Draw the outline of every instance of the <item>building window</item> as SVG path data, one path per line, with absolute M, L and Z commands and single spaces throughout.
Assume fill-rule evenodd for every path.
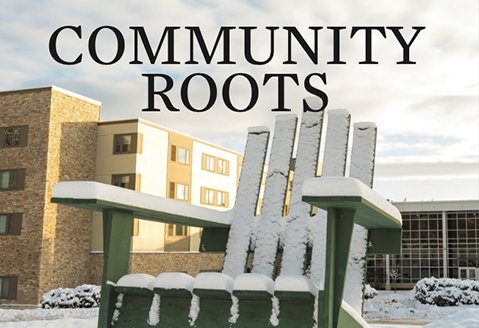
M 187 226 L 183 225 L 175 224 L 167 224 L 167 237 L 183 237 L 187 236 Z
M 114 135 L 114 140 L 113 145 L 114 143 L 113 152 L 115 154 L 122 154 L 141 153 L 142 135 L 137 133 L 132 133 L 128 134 L 120 134 Z
M 171 152 L 170 157 L 171 161 L 173 161 L 182 164 L 189 165 L 190 163 L 190 151 L 187 149 L 179 146 L 173 145 L 171 147 Z
M 189 185 L 171 182 L 170 183 L 169 198 L 175 199 L 178 200 L 188 201 L 190 197 L 189 196 Z
M 203 153 L 202 156 L 202 169 L 208 171 L 225 175 L 229 175 L 229 161 L 224 159 L 219 158 L 208 154 Z
M 21 233 L 22 219 L 22 213 L 0 213 L 0 235 L 20 235 Z
M 16 299 L 17 295 L 17 293 L 18 277 L 14 276 L 0 276 L 0 299 Z
M 229 201 L 229 193 L 225 191 L 222 191 L 204 187 L 202 187 L 201 190 L 201 203 L 207 205 L 217 206 L 224 207 L 228 207 Z
M 6 127 L 0 128 L 0 137 L 1 139 L 0 148 L 19 147 L 23 147 L 27 145 L 28 135 L 28 126 L 15 126 L 13 127 Z
M 0 191 L 17 190 L 24 190 L 25 169 L 14 169 L 12 170 L 0 170 Z
M 112 175 L 112 184 L 116 186 L 133 190 L 138 190 L 137 185 L 139 185 L 139 175 L 133 174 L 115 174 L 117 175 Z

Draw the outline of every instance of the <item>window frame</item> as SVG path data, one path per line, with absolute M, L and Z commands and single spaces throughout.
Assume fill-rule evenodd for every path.
M 201 204 L 210 206 L 214 206 L 228 208 L 229 204 L 229 192 L 227 191 L 206 187 L 201 187 L 201 195 L 200 200 Z M 213 199 L 209 199 L 211 198 L 211 194 L 213 194 Z M 220 199 L 223 199 L 224 201 L 220 203 Z M 222 195 L 221 197 L 219 196 Z
M 187 148 L 177 145 L 171 145 L 170 148 L 170 160 L 179 164 L 186 165 L 190 165 L 191 163 L 191 152 L 189 148 Z M 182 152 L 184 151 L 185 158 L 184 161 L 180 159 L 180 153 Z
M 113 154 L 115 155 L 128 154 L 132 154 L 141 153 L 142 151 L 142 135 L 139 133 L 123 133 L 121 134 L 114 134 L 113 137 Z M 127 137 L 128 135 L 131 139 L 130 149 L 125 151 L 117 149 L 120 144 L 121 137 L 122 138 Z
M 166 224 L 166 237 L 169 238 L 181 238 L 188 237 L 188 226 L 179 224 Z M 183 233 L 178 234 L 178 228 L 181 228 L 182 232 Z M 174 233 L 170 233 L 170 229 L 172 232 Z
M 0 236 L 13 235 L 21 235 L 23 217 L 23 213 L 0 213 L 0 217 L 5 217 L 5 230 L 3 233 L 0 229 Z
M 137 191 L 138 189 L 139 191 L 140 181 L 140 175 L 138 174 L 130 173 L 127 173 L 123 174 L 112 174 L 111 180 L 111 184 L 119 187 Z M 127 186 L 123 186 L 115 184 L 115 179 L 119 178 L 123 178 L 121 177 L 128 177 L 129 179 L 128 184 Z
M 202 170 L 227 176 L 231 175 L 230 174 L 230 162 L 229 160 L 205 153 L 202 153 Z M 220 169 L 220 162 L 224 163 L 223 164 Z
M 17 297 L 18 281 L 18 276 L 8 275 L 4 275 L 6 276 L 0 276 L 0 299 L 16 299 Z
M 22 168 L 17 168 L 19 169 L 0 169 L 0 191 L 17 191 L 24 190 L 25 186 L 25 180 L 26 170 Z M 8 172 L 10 173 L 8 179 L 9 179 L 7 188 L 3 188 L 2 185 L 2 180 L 3 174 L 4 172 Z
M 169 189 L 168 194 L 169 198 L 181 201 L 189 202 L 191 197 L 190 192 L 190 188 L 189 184 L 170 181 L 169 184 Z M 185 198 L 178 198 L 178 185 L 184 187 L 184 192 Z
M 0 127 L 0 148 L 11 148 L 26 147 L 28 144 L 28 125 L 20 125 L 16 126 L 8 126 Z M 7 142 L 7 136 L 6 134 L 8 129 L 18 129 L 19 133 L 18 143 L 16 144 L 8 145 Z

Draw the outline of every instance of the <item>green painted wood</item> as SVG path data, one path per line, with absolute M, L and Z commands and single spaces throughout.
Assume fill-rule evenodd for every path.
M 148 294 L 144 289 L 141 291 L 130 290 L 128 291 L 118 287 L 114 289 L 118 292 L 125 291 L 129 294 L 124 294 L 121 307 L 116 310 L 120 312 L 114 324 L 114 328 L 151 328 L 147 321 L 153 297 L 153 292 L 150 290 Z
M 115 307 L 116 300 L 118 295 L 113 286 L 107 283 L 108 281 L 115 283 L 124 275 L 128 273 L 131 238 L 131 234 L 133 222 L 133 217 L 131 213 L 127 212 L 112 210 L 105 210 L 103 213 L 103 246 L 104 252 L 102 285 L 101 292 L 100 307 L 98 321 L 98 328 L 107 328 L 111 327 L 111 320 Z
M 199 328 L 227 327 L 229 327 L 229 320 L 231 315 L 230 310 L 232 303 L 231 298 L 231 294 L 229 299 L 221 298 L 216 298 L 200 297 L 200 311 L 197 319 L 195 323 L 194 327 Z
M 402 229 L 372 229 L 368 231 L 368 237 L 370 246 L 368 249 L 368 254 L 399 254 L 401 250 Z
M 270 322 L 271 313 L 272 309 L 272 306 L 271 295 L 269 299 L 239 299 L 239 316 L 236 322 L 233 326 L 235 328 L 249 328 L 256 327 L 258 328 L 273 327 Z M 224 327 L 229 327 L 225 325 Z
M 160 305 L 160 319 L 159 324 L 155 327 L 164 328 L 191 328 L 189 321 L 189 314 L 192 295 L 190 293 L 189 297 L 177 297 L 161 296 Z
M 226 252 L 226 246 L 228 239 L 229 232 L 229 228 L 204 228 L 202 232 L 199 252 Z
M 401 222 L 384 211 L 361 197 L 351 196 L 330 196 L 326 197 L 320 196 L 303 196 L 303 201 L 322 209 L 326 210 L 329 208 L 337 208 L 354 209 L 356 210 L 355 223 L 356 223 L 368 229 L 401 229 Z
M 309 301 L 301 300 L 280 300 L 279 326 L 276 328 L 310 328 L 314 326 L 314 299 Z M 240 313 L 241 316 L 241 310 Z
M 54 203 L 69 205 L 70 206 L 95 211 L 114 210 L 131 212 L 135 218 L 139 218 L 152 221 L 173 224 L 179 224 L 198 227 L 227 228 L 230 224 L 216 222 L 212 222 L 207 220 L 202 220 L 192 216 L 188 217 L 182 215 L 178 215 L 165 211 L 158 211 L 137 207 L 119 203 L 110 202 L 98 199 L 86 199 L 64 198 L 54 198 L 56 197 L 50 199 Z
M 320 328 L 338 328 L 339 314 L 341 307 L 343 293 L 349 254 L 349 250 L 354 226 L 355 210 L 353 209 L 327 208 L 327 231 L 326 254 L 326 266 L 324 288 L 324 301 L 321 307 L 322 311 L 318 320 Z
M 339 327 L 344 328 L 360 328 L 369 327 L 369 325 L 365 326 L 361 324 L 347 312 L 343 309 L 341 309 L 339 316 Z

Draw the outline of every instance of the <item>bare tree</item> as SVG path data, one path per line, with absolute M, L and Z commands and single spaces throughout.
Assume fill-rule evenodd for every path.
M 397 290 L 396 284 L 397 282 L 402 276 L 398 268 L 390 268 L 388 272 L 390 279 L 395 285 L 394 286 L 394 293 L 396 293 L 396 288 Z

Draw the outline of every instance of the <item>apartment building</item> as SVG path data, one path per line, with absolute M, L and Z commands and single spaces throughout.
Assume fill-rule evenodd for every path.
M 101 103 L 56 87 L 49 87 L 27 90 L 0 92 L 0 303 L 37 303 L 42 294 L 52 288 L 60 286 L 73 286 L 84 283 L 89 279 L 88 270 L 90 259 L 91 212 L 65 207 L 50 203 L 51 190 L 58 181 L 75 180 L 93 180 L 95 176 L 95 157 L 98 123 Z
M 93 180 L 219 210 L 228 210 L 233 206 L 243 155 L 141 119 L 99 123 L 101 103 L 56 87 L 34 89 L 0 92 L 0 304 L 37 304 L 44 293 L 53 288 L 72 287 L 86 283 L 100 283 L 102 269 L 102 216 L 86 211 L 50 203 L 52 187 L 60 181 L 79 180 Z M 222 266 L 223 253 L 198 253 L 201 229 L 177 225 L 168 225 L 135 219 L 132 240 L 131 271 L 146 272 L 156 275 L 165 271 L 183 271 L 194 275 L 201 271 L 219 270 Z
M 369 256 L 368 260 L 367 281 L 378 288 L 393 288 L 412 289 L 418 280 L 428 277 L 443 277 L 479 280 L 479 200 L 466 200 L 462 201 L 437 201 L 407 202 L 393 203 L 401 211 L 403 222 L 403 229 L 401 253 L 399 254 Z
M 141 119 L 106 122 L 99 123 L 98 132 L 96 167 L 96 181 L 111 184 L 218 210 L 227 210 L 233 207 L 243 156 L 238 153 Z M 154 275 L 166 271 L 181 271 L 194 274 L 204 271 L 220 270 L 222 266 L 223 254 L 217 253 L 199 253 L 201 228 L 173 225 L 135 219 L 132 234 L 132 252 L 131 259 L 132 271 L 150 273 Z M 95 215 L 93 222 L 92 247 L 92 281 L 99 282 L 102 268 L 102 224 L 100 215 Z

